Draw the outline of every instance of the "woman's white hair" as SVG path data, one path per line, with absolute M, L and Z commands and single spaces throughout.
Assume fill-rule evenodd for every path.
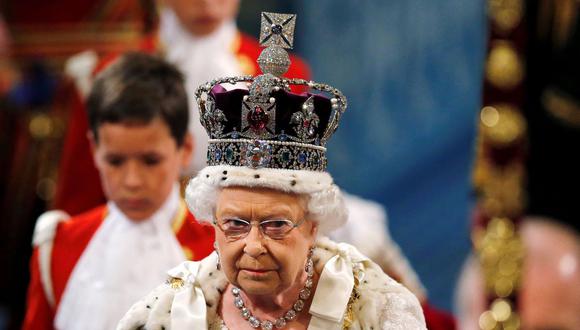
M 300 195 L 308 196 L 307 211 L 310 220 L 317 222 L 319 234 L 324 235 L 343 225 L 346 221 L 348 214 L 340 189 L 334 184 L 331 176 L 326 172 L 319 172 L 300 170 L 270 169 L 269 168 L 253 169 L 245 167 L 219 165 L 221 166 L 209 166 L 200 171 L 197 176 L 190 180 L 186 189 L 186 201 L 190 210 L 199 221 L 213 222 L 215 215 L 216 205 L 219 193 L 222 188 L 238 186 L 245 187 L 262 187 Z

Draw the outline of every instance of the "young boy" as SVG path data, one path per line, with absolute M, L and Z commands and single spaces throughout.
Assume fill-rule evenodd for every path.
M 130 53 L 121 57 L 97 77 L 87 101 L 90 130 L 88 134 L 95 164 L 99 172 L 102 185 L 109 202 L 86 213 L 70 218 L 66 213 L 59 211 L 46 212 L 37 222 L 33 242 L 35 248 L 31 261 L 31 278 L 24 329 L 114 329 L 118 321 L 132 303 L 165 279 L 165 271 L 186 259 L 200 260 L 213 250 L 213 228 L 199 224 L 187 210 L 179 194 L 178 180 L 180 171 L 188 165 L 194 143 L 188 131 L 188 102 L 182 75 L 173 66 L 154 56 L 138 53 Z M 83 185 L 83 178 L 76 178 L 78 185 Z

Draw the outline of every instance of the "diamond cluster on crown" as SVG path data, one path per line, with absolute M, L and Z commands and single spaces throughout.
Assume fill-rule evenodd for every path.
M 260 44 L 265 47 L 257 61 L 263 73 L 257 77 L 249 76 L 238 76 L 215 79 L 200 86 L 194 94 L 201 113 L 200 118 L 210 137 L 208 152 L 208 165 L 231 165 L 257 168 L 261 167 L 324 171 L 326 167 L 325 144 L 337 128 L 340 118 L 347 106 L 347 100 L 339 90 L 328 85 L 302 79 L 290 79 L 283 77 L 290 65 L 290 58 L 285 49 L 292 48 L 296 15 L 263 12 L 261 23 Z M 290 126 L 285 130 L 276 130 L 277 99 L 272 94 L 281 91 L 290 92 L 290 86 L 301 86 L 330 95 L 331 112 L 328 122 L 321 133 L 320 119 L 315 110 L 314 96 L 308 97 L 299 109 L 295 109 L 290 118 Z M 235 127 L 231 130 L 225 131 L 227 118 L 223 110 L 216 107 L 216 103 L 210 92 L 216 85 L 227 84 L 235 85 L 239 83 L 247 83 L 249 87 L 249 95 L 244 96 L 241 105 L 241 127 Z

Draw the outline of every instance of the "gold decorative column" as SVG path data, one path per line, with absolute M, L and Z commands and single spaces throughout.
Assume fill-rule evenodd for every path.
M 523 53 L 524 40 L 522 27 L 524 4 L 523 0 L 489 0 L 488 5 L 488 13 L 490 22 L 488 52 L 485 64 L 485 76 L 483 98 L 484 105 L 480 111 L 476 158 L 473 175 L 473 182 L 477 196 L 478 215 L 472 234 L 473 247 L 480 263 L 484 279 L 488 309 L 479 317 L 479 325 L 482 330 L 520 329 L 520 321 L 517 312 L 517 293 L 520 285 L 524 251 L 518 232 L 518 224 L 526 205 L 525 183 L 526 123 L 520 108 L 523 98 L 523 82 L 526 74 Z

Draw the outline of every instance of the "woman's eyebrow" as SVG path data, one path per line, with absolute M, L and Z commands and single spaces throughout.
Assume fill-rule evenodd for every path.
M 288 218 L 292 218 L 294 214 L 292 209 L 288 207 L 284 206 L 278 206 L 274 207 L 265 209 L 261 215 L 261 220 L 263 220 L 269 218 L 277 217 Z
M 243 218 L 248 216 L 251 215 L 248 210 L 242 207 L 237 207 L 234 205 L 229 204 L 223 207 L 219 208 L 216 211 L 216 217 L 217 215 L 218 211 L 220 216 L 237 217 Z

